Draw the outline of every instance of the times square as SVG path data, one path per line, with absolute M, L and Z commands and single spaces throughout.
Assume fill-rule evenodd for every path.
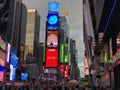
M 70 37 L 69 13 L 70 12 L 65 9 L 64 8 L 62 16 L 59 12 L 61 7 L 59 1 L 49 1 L 47 5 L 46 4 L 47 10 L 45 25 L 45 42 L 39 42 L 40 35 L 41 31 L 40 28 L 42 23 L 40 14 L 36 8 L 27 8 L 25 3 L 21 0 L 0 0 L 0 90 L 119 90 L 120 88 L 120 76 L 119 78 L 120 72 L 120 65 L 119 61 L 120 57 L 120 24 L 119 26 L 120 14 L 119 12 L 120 8 L 120 0 L 82 0 L 82 12 L 83 18 L 82 16 L 83 28 L 83 41 L 85 49 L 84 50 L 84 60 L 83 58 L 84 64 L 84 77 L 80 77 L 81 71 L 78 65 L 78 54 L 76 45 L 77 41 Z

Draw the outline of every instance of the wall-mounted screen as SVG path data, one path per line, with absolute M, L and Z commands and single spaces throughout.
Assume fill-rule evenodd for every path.
M 58 31 L 47 31 L 47 47 L 54 47 L 52 48 L 57 47 L 58 47 Z
M 28 73 L 21 73 L 21 80 L 23 81 L 27 81 L 28 79 Z
M 58 65 L 58 49 L 50 49 L 46 48 L 46 67 L 57 67 Z

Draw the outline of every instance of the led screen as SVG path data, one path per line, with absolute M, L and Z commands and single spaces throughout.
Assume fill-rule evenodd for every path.
M 4 72 L 2 71 L 0 71 L 0 81 L 3 81 L 4 79 Z
M 59 10 L 59 3 L 57 2 L 49 2 L 48 5 L 48 12 L 58 12 Z
M 68 44 L 65 44 L 65 49 L 64 47 L 65 52 L 64 50 L 65 58 L 65 63 L 69 63 L 69 57 L 68 48 Z
M 11 65 L 10 66 L 10 79 L 11 81 L 15 81 L 16 73 L 16 68 L 12 68 L 14 67 Z
M 4 71 L 5 67 L 4 66 L 0 66 L 0 81 L 3 81 L 4 77 Z
M 18 66 L 18 58 L 15 53 L 11 52 L 10 55 L 10 64 L 13 65 L 14 68 L 17 68 Z
M 65 63 L 68 63 L 69 62 L 69 58 L 68 54 L 66 55 L 65 56 Z
M 21 80 L 25 81 L 28 80 L 28 74 L 26 73 L 21 73 Z
M 60 58 L 59 62 L 61 63 L 65 63 L 63 62 L 68 63 L 69 63 L 69 57 L 68 48 L 68 44 L 60 44 Z
M 7 60 L 5 61 L 9 62 L 10 50 L 11 45 L 8 43 L 7 46 L 7 56 L 6 54 Z
M 57 69 L 55 68 L 44 68 L 43 72 L 46 73 L 57 73 Z
M 0 48 L 2 48 L 5 52 L 6 48 L 6 44 L 0 35 Z
M 48 49 L 47 47 L 46 52 L 46 67 L 57 67 L 58 65 L 58 49 Z
M 59 62 L 62 63 L 64 62 L 64 44 L 60 44 L 60 57 Z
M 4 66 L 0 66 L 0 71 L 4 71 L 5 66 L 4 68 Z
M 59 27 L 58 23 L 59 25 L 58 21 L 59 23 L 59 17 L 58 13 L 48 13 L 47 20 L 47 30 L 58 30 L 58 25 Z
M 64 64 L 60 64 L 60 71 L 63 76 L 63 72 L 64 72 L 64 76 L 65 78 L 68 78 L 68 74 L 69 74 L 69 68 L 68 68 L 68 64 L 65 64 L 65 68 L 64 68 Z M 64 72 L 65 71 L 65 72 Z
M 68 78 L 69 69 L 67 64 L 65 67 L 65 73 L 64 77 L 67 78 Z
M 89 75 L 89 67 L 88 58 L 86 56 L 84 59 L 84 71 L 85 75 Z
M 0 58 L 0 64 L 1 66 L 5 66 L 5 61 L 4 60 Z
M 58 47 L 58 31 L 47 31 L 47 47 Z

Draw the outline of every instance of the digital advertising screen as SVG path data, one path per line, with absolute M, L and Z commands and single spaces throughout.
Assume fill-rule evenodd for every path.
M 59 49 L 60 57 L 59 62 L 62 63 L 64 62 L 64 44 L 60 44 L 60 51 Z
M 69 54 L 65 55 L 65 63 L 69 63 L 69 55 L 67 55 Z
M 4 60 L 0 58 L 0 64 L 1 66 L 5 66 L 5 61 Z
M 0 48 L 2 48 L 5 52 L 6 50 L 6 44 L 0 35 Z
M 59 3 L 57 2 L 49 2 L 48 5 L 48 12 L 59 12 Z
M 15 81 L 16 73 L 16 68 L 14 68 L 11 64 L 10 66 L 10 79 L 11 81 Z
M 46 67 L 57 67 L 58 65 L 58 49 L 52 49 L 46 48 Z
M 8 42 L 7 47 L 7 55 L 6 56 L 7 60 L 5 61 L 9 62 L 10 50 L 11 46 Z
M 4 72 L 2 71 L 0 71 L 0 81 L 3 81 L 4 79 Z
M 58 31 L 47 31 L 47 47 L 54 47 L 52 48 L 57 47 L 58 47 Z
M 65 64 L 65 68 L 64 68 L 64 64 L 60 64 L 60 72 L 61 72 L 61 75 L 64 72 L 64 76 L 65 78 L 68 78 L 68 74 L 69 74 L 69 67 L 68 67 L 68 64 Z M 65 71 L 65 72 L 64 71 Z
M 3 81 L 4 79 L 4 71 L 5 67 L 4 66 L 0 66 L 0 81 Z
M 46 73 L 57 73 L 57 69 L 55 68 L 44 68 L 43 72 Z
M 10 64 L 13 65 L 14 68 L 17 68 L 18 66 L 18 58 L 16 54 L 12 52 L 10 54 Z
M 23 81 L 27 81 L 28 79 L 28 73 L 21 73 L 21 80 Z
M 68 44 L 60 44 L 60 49 L 59 54 L 60 52 L 60 58 L 59 62 L 61 63 L 65 63 L 63 62 L 68 63 L 69 63 L 69 57 L 68 48 Z
M 50 30 L 58 30 L 59 22 L 59 17 L 58 13 L 48 13 L 47 20 L 47 28 L 48 32 Z

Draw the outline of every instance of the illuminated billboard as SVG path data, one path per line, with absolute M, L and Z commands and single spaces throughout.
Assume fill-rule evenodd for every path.
M 0 66 L 0 81 L 3 81 L 4 79 L 4 71 L 5 67 L 4 66 Z
M 62 63 L 64 62 L 64 44 L 60 44 L 60 57 L 59 62 Z
M 47 47 L 58 47 L 58 31 L 47 31 Z
M 13 81 L 15 80 L 16 74 L 16 68 L 14 68 L 11 64 L 10 66 L 10 80 Z
M 84 71 L 85 75 L 89 75 L 89 65 L 88 67 L 89 63 L 88 65 L 88 60 L 86 56 L 84 59 Z
M 9 62 L 10 50 L 11 46 L 8 42 L 7 47 L 7 52 L 6 59 L 7 57 L 6 61 Z
M 47 30 L 58 30 L 59 22 L 59 17 L 58 13 L 53 13 L 55 14 L 51 13 L 48 13 L 47 20 Z
M 19 67 L 18 66 L 18 58 L 14 52 L 11 52 L 10 55 L 10 64 L 15 68 Z
M 6 44 L 0 35 L 0 48 L 4 50 L 5 52 L 6 50 Z
M 27 81 L 28 79 L 28 73 L 21 73 L 21 80 L 23 81 Z
M 69 55 L 68 48 L 68 44 L 65 44 L 64 47 L 65 52 L 64 50 L 65 57 L 65 63 L 69 63 Z
M 46 48 L 46 60 L 45 64 L 46 62 L 46 67 L 57 67 L 58 65 L 58 49 L 52 49 Z
M 3 81 L 4 79 L 4 71 L 0 71 L 0 81 Z
M 5 61 L 4 60 L 0 58 L 0 64 L 1 66 L 5 66 Z
M 65 63 L 68 63 L 69 61 L 69 55 L 67 55 L 69 54 L 65 55 Z
M 65 68 L 64 69 L 64 64 L 60 64 L 60 72 L 63 77 L 63 72 L 64 74 L 65 79 L 66 78 L 68 78 L 69 70 L 68 64 L 65 64 Z M 64 71 L 65 71 L 66 72 L 64 72 Z
M 57 2 L 49 2 L 48 5 L 48 12 L 58 12 L 59 10 L 59 3 Z
M 69 63 L 69 57 L 68 48 L 68 44 L 60 44 L 60 58 L 59 62 L 61 63 L 65 63 L 63 62 L 68 63 Z

